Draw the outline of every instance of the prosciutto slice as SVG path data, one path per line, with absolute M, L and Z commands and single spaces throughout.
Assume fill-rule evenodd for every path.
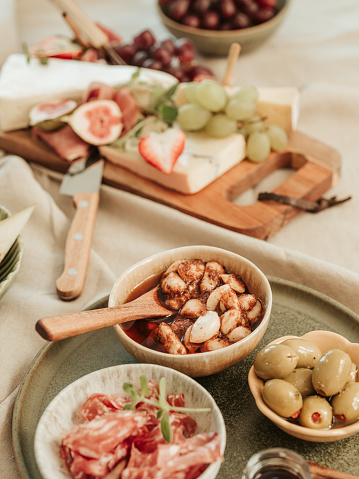
M 43 141 L 48 145 L 62 158 L 70 162 L 77 159 L 86 157 L 89 155 L 90 145 L 81 139 L 72 129 L 69 125 L 65 125 L 63 128 L 51 132 L 42 130 L 36 126 L 32 128 L 33 135 Z
M 97 393 L 91 395 L 82 406 L 81 412 L 84 422 L 63 434 L 60 450 L 60 458 L 73 479 L 196 479 L 212 462 L 223 461 L 220 438 L 217 432 L 195 434 L 198 425 L 193 418 L 181 412 L 169 411 L 169 418 L 172 431 L 172 441 L 169 445 L 162 435 L 160 421 L 157 417 L 158 407 L 146 402 L 139 402 L 134 410 L 123 410 L 124 405 L 130 401 L 128 397 Z M 184 394 L 167 395 L 168 404 L 184 407 Z M 148 381 L 149 399 L 157 399 L 159 394 L 158 385 L 152 381 Z

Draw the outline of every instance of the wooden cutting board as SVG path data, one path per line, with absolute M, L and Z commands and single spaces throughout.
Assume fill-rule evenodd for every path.
M 272 236 L 303 211 L 297 208 L 272 201 L 259 201 L 247 206 L 242 206 L 232 203 L 238 196 L 258 183 L 274 171 L 281 168 L 289 168 L 293 170 L 293 174 L 279 186 L 274 189 L 274 193 L 313 201 L 317 200 L 339 180 L 341 167 L 341 157 L 335 149 L 296 130 L 291 136 L 288 147 L 284 152 L 271 154 L 264 162 L 257 164 L 244 160 L 198 193 L 186 195 L 165 188 L 106 161 L 103 177 L 104 183 L 130 192 L 166 205 L 203 220 L 237 232 L 261 239 L 266 239 Z M 39 140 L 32 137 L 29 130 L 20 130 L 8 133 L 0 133 L 0 147 L 9 152 L 20 156 L 25 159 L 63 173 L 67 171 L 69 163 L 61 159 L 46 145 Z

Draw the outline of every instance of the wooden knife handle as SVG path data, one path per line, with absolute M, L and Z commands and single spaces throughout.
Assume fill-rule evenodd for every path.
M 74 195 L 73 199 L 76 209 L 76 211 L 67 236 L 65 250 L 64 270 L 60 277 L 56 280 L 56 286 L 59 297 L 64 300 L 73 300 L 80 296 L 83 290 L 91 247 L 94 227 L 99 201 L 99 195 L 96 191 L 91 193 L 78 193 Z

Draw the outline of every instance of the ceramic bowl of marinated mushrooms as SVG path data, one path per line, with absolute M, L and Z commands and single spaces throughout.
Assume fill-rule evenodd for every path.
M 350 342 L 342 336 L 334 332 L 317 330 L 307 333 L 301 337 L 289 336 L 279 338 L 270 343 L 259 351 L 249 372 L 248 379 L 249 386 L 259 410 L 281 429 L 291 435 L 304 440 L 315 442 L 332 442 L 349 437 L 359 432 L 359 344 Z
M 247 259 L 235 253 L 218 248 L 202 245 L 181 247 L 156 254 L 139 262 L 123 273 L 113 286 L 109 299 L 109 307 L 120 305 L 133 300 L 154 287 L 158 288 L 158 298 L 165 307 L 169 309 L 170 316 L 159 321 L 142 319 L 114 326 L 118 338 L 128 352 L 140 362 L 156 364 L 173 368 L 192 377 L 206 376 L 220 372 L 239 362 L 254 350 L 262 338 L 269 324 L 272 304 L 272 294 L 269 282 L 261 270 Z

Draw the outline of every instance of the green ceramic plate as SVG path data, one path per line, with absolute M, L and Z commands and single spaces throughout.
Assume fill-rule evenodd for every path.
M 2 298 L 7 291 L 14 282 L 19 271 L 22 260 L 23 252 L 23 242 L 20 234 L 0 264 L 0 298 Z M 8 217 L 11 213 L 4 207 L 0 205 L 0 221 Z
M 218 479 L 238 479 L 249 457 L 257 451 L 270 447 L 287 447 L 303 455 L 306 459 L 343 472 L 359 475 L 359 462 L 357 458 L 359 447 L 359 434 L 334 443 L 310 443 L 288 435 L 278 428 L 257 409 L 247 383 L 247 375 L 257 351 L 266 344 L 274 339 L 288 334 L 300 336 L 312 330 L 324 329 L 336 332 L 346 337 L 352 342 L 359 342 L 359 317 L 345 307 L 323 295 L 296 284 L 269 277 L 273 292 L 273 307 L 271 321 L 263 340 L 255 351 L 240 363 L 221 373 L 196 380 L 212 394 L 222 413 L 225 421 L 227 433 L 227 443 L 224 462 L 218 474 Z M 37 424 L 45 408 L 56 395 L 66 386 L 84 375 L 101 368 L 136 362 L 124 349 L 119 342 L 112 327 L 46 345 L 37 355 L 24 378 L 15 403 L 13 418 L 13 445 L 19 472 L 22 478 L 31 479 L 41 479 L 33 453 L 34 436 Z M 93 306 L 93 309 L 107 306 L 107 297 Z

